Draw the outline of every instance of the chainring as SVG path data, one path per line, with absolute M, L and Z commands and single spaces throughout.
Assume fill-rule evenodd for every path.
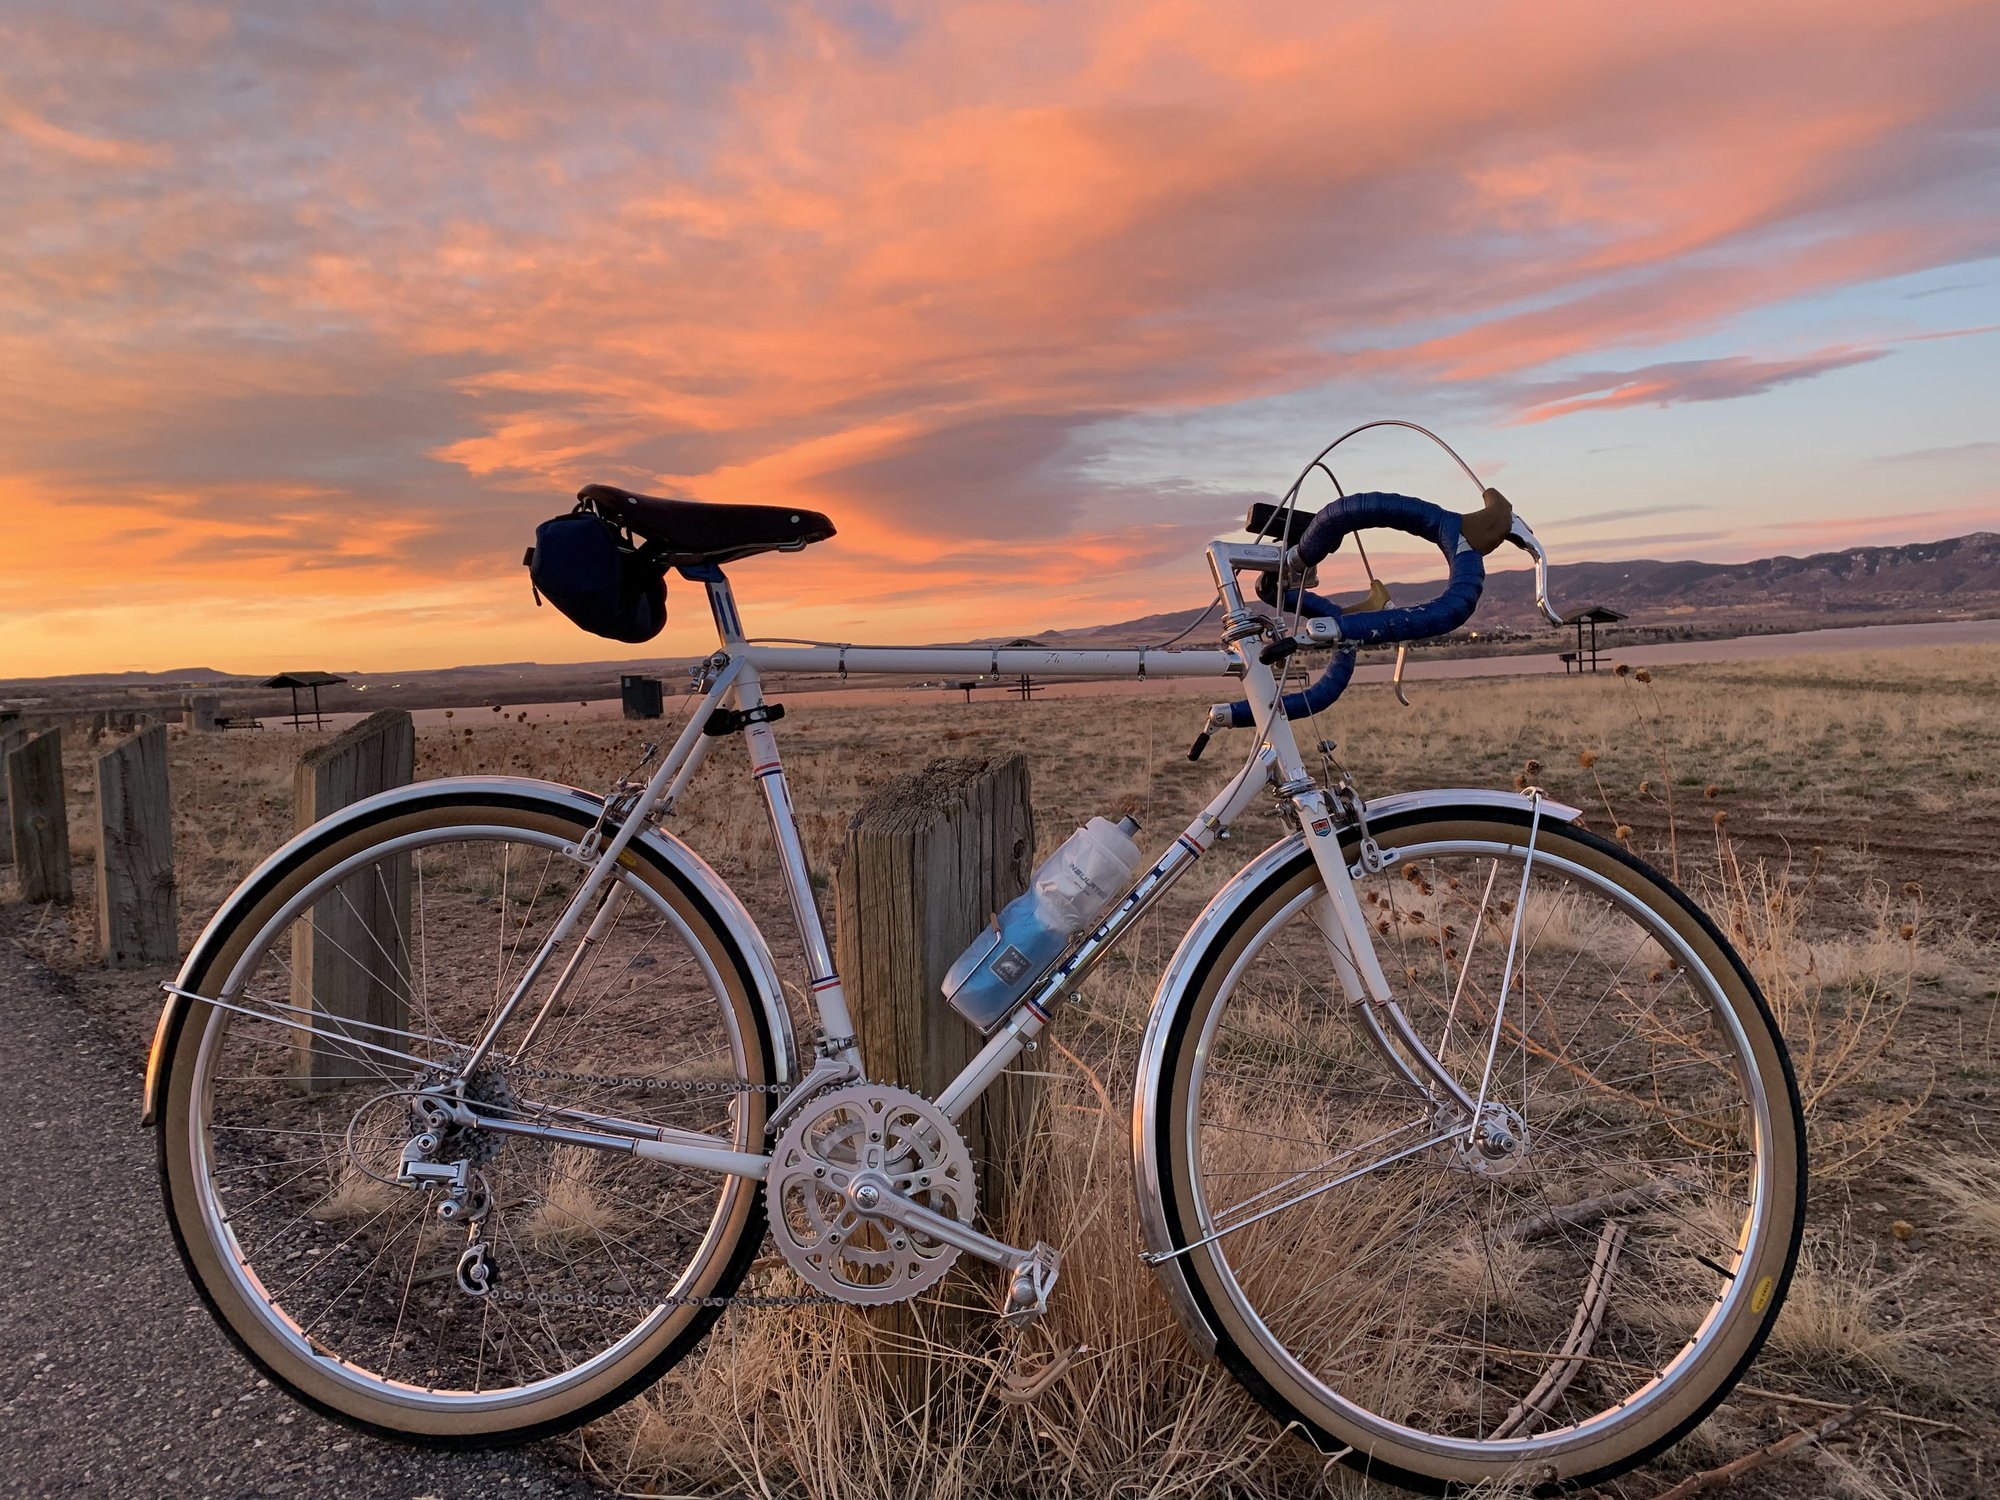
M 794 1115 L 778 1138 L 766 1187 L 771 1232 L 784 1259 L 806 1283 L 820 1293 L 854 1304 L 879 1305 L 905 1300 L 933 1286 L 958 1258 L 958 1249 L 890 1221 L 861 1212 L 847 1199 L 846 1186 L 859 1171 L 881 1173 L 897 1192 L 942 1215 L 970 1225 L 975 1211 L 976 1181 L 969 1152 L 951 1120 L 923 1096 L 892 1086 L 864 1082 L 843 1086 L 816 1096 Z

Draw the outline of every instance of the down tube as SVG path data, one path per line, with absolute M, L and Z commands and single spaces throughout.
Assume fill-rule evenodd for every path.
M 1272 760 L 1267 749 L 1259 752 L 1175 840 L 1086 936 L 1018 1005 L 1011 1017 L 939 1097 L 938 1106 L 949 1117 L 956 1120 L 1048 1025 L 1054 1008 L 1063 997 L 1190 866 L 1211 849 L 1219 836 L 1269 781 Z

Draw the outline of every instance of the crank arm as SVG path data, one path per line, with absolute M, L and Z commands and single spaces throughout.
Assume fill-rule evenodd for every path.
M 1001 1317 L 1015 1324 L 1031 1321 L 1046 1309 L 1047 1297 L 1059 1273 L 1060 1253 L 1044 1242 L 1027 1249 L 1013 1247 L 898 1193 L 886 1176 L 874 1171 L 857 1172 L 844 1187 L 847 1200 L 860 1212 L 921 1233 L 1002 1268 L 1010 1279 L 1002 1298 Z

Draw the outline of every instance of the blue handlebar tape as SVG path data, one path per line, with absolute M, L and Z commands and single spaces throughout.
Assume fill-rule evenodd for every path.
M 1390 644 L 1445 635 L 1467 622 L 1477 607 L 1484 581 L 1484 558 L 1460 537 L 1460 517 L 1422 499 L 1387 492 L 1367 492 L 1344 497 L 1320 510 L 1298 541 L 1298 556 L 1306 566 L 1315 565 L 1338 547 L 1348 533 L 1368 527 L 1395 529 L 1430 540 L 1445 556 L 1450 571 L 1447 586 L 1436 598 L 1417 606 L 1347 614 L 1320 596 L 1300 590 L 1286 590 L 1286 607 L 1309 617 L 1338 617 L 1343 647 Z M 1338 698 L 1351 679 L 1356 662 L 1352 648 L 1339 650 L 1320 677 L 1300 693 L 1287 694 L 1282 702 L 1287 720 L 1320 712 Z M 1248 727 L 1255 721 L 1246 700 L 1230 707 L 1231 727 Z M 1275 585 L 1260 580 L 1258 593 L 1268 603 L 1275 601 Z
M 1422 605 L 1347 615 L 1341 619 L 1341 640 L 1358 646 L 1379 645 L 1443 636 L 1465 623 L 1477 607 L 1484 581 L 1484 558 L 1460 537 L 1460 517 L 1428 502 L 1399 494 L 1372 492 L 1348 496 L 1320 510 L 1297 544 L 1301 562 L 1312 567 L 1337 547 L 1348 533 L 1368 526 L 1395 529 L 1430 540 L 1444 554 L 1450 572 L 1447 586 L 1436 598 Z
M 1320 676 L 1302 691 L 1286 694 L 1282 701 L 1287 720 L 1306 717 L 1321 711 L 1336 701 L 1351 680 L 1355 666 L 1354 652 L 1344 650 L 1336 653 Z M 1316 593 L 1295 589 L 1286 591 L 1284 608 L 1308 618 L 1342 618 L 1341 607 Z M 1247 699 L 1230 705 L 1230 728 L 1250 727 L 1255 721 Z M 1274 575 L 1264 574 L 1258 580 L 1257 593 L 1266 603 L 1275 604 L 1277 597 Z

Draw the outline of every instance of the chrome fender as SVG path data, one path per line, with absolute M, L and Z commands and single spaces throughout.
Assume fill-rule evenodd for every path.
M 386 808 L 486 795 L 507 806 L 541 806 L 570 815 L 596 817 L 603 799 L 586 791 L 542 780 L 501 776 L 465 776 L 417 782 L 363 799 L 298 833 L 264 860 L 224 901 L 194 944 L 174 983 L 186 990 L 211 959 L 230 920 L 238 911 L 262 898 L 284 863 L 299 852 L 339 839 L 355 821 Z M 744 956 L 752 989 L 770 1024 L 776 1043 L 778 1082 L 792 1082 L 797 1074 L 797 1051 L 790 1016 L 768 945 L 742 902 L 707 862 L 673 834 L 649 827 L 635 839 L 706 901 Z M 191 1000 L 171 993 L 164 1004 L 148 1055 L 143 1093 L 142 1125 L 152 1125 L 159 1105 L 167 1049 Z
M 1162 1208 L 1161 1183 L 1165 1168 L 1157 1149 L 1159 1114 L 1163 1108 L 1164 1041 L 1184 1004 L 1198 961 L 1228 922 L 1275 871 L 1304 852 L 1304 835 L 1295 831 L 1261 852 L 1220 888 L 1187 932 L 1161 977 L 1149 1015 L 1136 1070 L 1132 1120 L 1135 1184 L 1139 1218 L 1146 1250 L 1163 1255 L 1174 1248 Z M 1366 816 L 1371 826 L 1414 811 L 1441 808 L 1503 808 L 1529 814 L 1534 801 L 1522 793 L 1473 789 L 1445 789 L 1395 794 L 1366 802 Z M 1181 1258 L 1159 1262 L 1154 1269 L 1190 1340 L 1209 1358 L 1215 1358 L 1218 1338 L 1187 1284 Z M 1543 798 L 1541 818 L 1568 823 L 1580 818 L 1581 810 Z

